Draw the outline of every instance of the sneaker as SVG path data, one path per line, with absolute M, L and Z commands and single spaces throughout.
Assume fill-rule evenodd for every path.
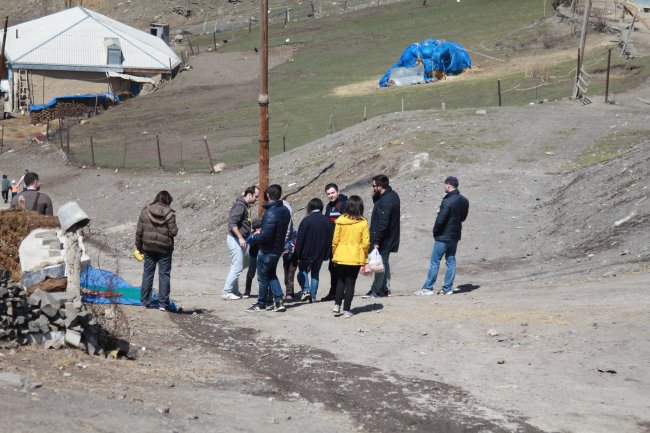
M 343 315 L 345 319 L 350 318 L 354 315 L 354 314 L 349 311 L 344 311 Z
M 167 311 L 167 307 L 163 306 L 160 306 L 157 308 L 161 311 Z
M 340 305 L 337 305 L 335 304 L 332 310 L 334 314 L 340 314 Z
M 383 296 L 388 297 L 392 297 L 392 293 L 391 290 L 387 290 L 387 291 L 383 293 Z
M 311 297 L 309 293 L 303 293 L 301 299 L 301 301 L 310 301 L 311 303 Z
M 222 299 L 227 300 L 240 300 L 241 298 L 241 297 L 233 293 L 230 293 L 222 295 Z
M 371 291 L 365 295 L 361 296 L 361 299 L 374 299 L 379 297 L 377 294 Z
M 335 299 L 335 295 L 333 294 L 329 294 L 324 297 L 323 297 L 319 300 L 322 302 L 334 301 Z
M 248 299 L 250 296 L 250 294 L 245 293 L 242 295 L 242 299 Z
M 246 312 L 250 313 L 254 313 L 259 312 L 264 310 L 264 308 L 262 308 L 259 306 L 260 305 L 256 303 L 254 304 L 245 310 Z
M 294 302 L 292 301 L 297 300 L 297 296 L 296 296 L 293 294 L 288 294 L 287 296 L 286 294 L 285 301 L 288 302 Z
M 432 290 L 426 289 L 422 289 L 414 293 L 415 296 L 424 296 L 433 295 L 434 293 L 434 291 Z
M 284 305 L 282 301 L 279 301 L 275 303 L 275 309 L 273 309 L 277 312 L 282 312 L 286 311 L 286 307 Z
M 449 295 L 453 294 L 453 289 L 448 291 L 443 290 L 445 289 L 440 289 L 442 290 L 438 291 L 437 295 Z

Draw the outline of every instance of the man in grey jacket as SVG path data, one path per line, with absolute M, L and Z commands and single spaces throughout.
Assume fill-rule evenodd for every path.
M 31 172 L 24 175 L 24 183 L 27 188 L 12 198 L 10 206 L 12 208 L 21 208 L 28 211 L 35 211 L 41 214 L 49 216 L 53 216 L 53 207 L 52 202 L 49 196 L 40 192 L 40 180 L 38 174 Z
M 250 207 L 258 200 L 259 194 L 259 188 L 256 186 L 251 186 L 246 189 L 242 195 L 236 198 L 230 211 L 228 219 L 228 225 L 227 246 L 231 256 L 231 269 L 226 279 L 222 293 L 223 300 L 237 300 L 242 298 L 239 289 L 238 279 L 244 267 L 244 259 L 247 254 L 247 238 L 251 231 L 251 216 Z

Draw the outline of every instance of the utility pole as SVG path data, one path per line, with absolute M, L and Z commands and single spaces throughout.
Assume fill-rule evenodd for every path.
M 9 17 L 7 16 L 5 20 L 2 44 L 0 55 L 0 79 L 5 79 L 7 75 L 5 56 L 6 34 L 7 36 L 8 23 Z
M 259 147 L 259 186 L 260 192 L 264 193 L 268 187 L 269 167 L 269 120 L 268 107 L 269 103 L 268 90 L 268 0 L 261 0 L 261 4 L 260 57 L 260 93 L 258 98 L 260 122 Z M 259 200 L 259 216 L 263 215 L 264 210 L 263 205 L 265 200 Z
M 576 99 L 579 95 L 579 89 L 578 84 L 584 62 L 586 41 L 591 5 L 591 0 L 585 0 L 584 8 L 583 23 L 580 44 L 580 58 L 578 64 L 578 69 L 576 73 L 576 81 L 573 96 Z

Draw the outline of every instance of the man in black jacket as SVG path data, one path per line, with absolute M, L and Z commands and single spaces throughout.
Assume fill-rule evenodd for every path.
M 433 295 L 433 286 L 436 281 L 442 256 L 445 255 L 446 267 L 445 277 L 442 288 L 437 294 L 453 294 L 453 286 L 456 270 L 456 256 L 457 244 L 461 237 L 462 225 L 468 214 L 469 202 L 458 190 L 459 181 L 455 176 L 448 176 L 445 181 L 444 189 L 446 194 L 441 203 L 433 228 L 434 245 L 430 261 L 430 265 L 428 274 L 421 290 L 414 294 L 419 295 Z
M 370 224 L 370 251 L 377 247 L 382 258 L 385 270 L 383 273 L 375 273 L 373 283 L 369 292 L 361 298 L 367 299 L 385 296 L 391 296 L 389 254 L 398 252 L 400 240 L 400 200 L 398 195 L 389 185 L 389 178 L 382 174 L 374 177 L 372 183 L 372 195 L 374 204 Z
M 267 292 L 270 288 L 273 294 L 275 311 L 286 311 L 282 301 L 283 293 L 277 276 L 276 269 L 284 248 L 287 230 L 291 219 L 290 212 L 281 199 L 281 188 L 277 185 L 271 185 L 266 190 L 264 196 L 266 200 L 264 207 L 266 211 L 263 216 L 261 229 L 253 234 L 253 242 L 259 242 L 259 250 L 257 258 L 257 272 L 259 285 L 258 302 L 245 311 L 250 312 L 257 312 L 265 309 Z
M 325 192 L 328 199 L 328 202 L 325 209 L 325 215 L 329 220 L 333 231 L 335 227 L 336 219 L 345 212 L 345 208 L 347 204 L 347 196 L 339 193 L 338 186 L 334 183 L 328 183 L 325 188 Z M 330 288 L 328 293 L 325 297 L 321 298 L 321 301 L 331 301 L 335 300 L 335 295 L 338 278 L 338 274 L 336 270 L 335 265 L 330 259 L 328 269 L 330 273 Z

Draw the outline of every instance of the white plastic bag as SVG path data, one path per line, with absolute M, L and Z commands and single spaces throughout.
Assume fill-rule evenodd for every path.
M 368 263 L 366 268 L 371 272 L 380 273 L 384 272 L 384 266 L 382 258 L 378 250 L 378 248 L 374 248 L 372 252 L 368 255 Z

